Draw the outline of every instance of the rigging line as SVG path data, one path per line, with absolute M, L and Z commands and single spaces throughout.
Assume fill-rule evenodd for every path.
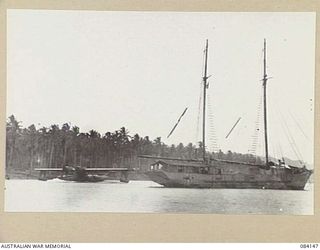
M 280 153 L 282 159 L 284 159 L 284 157 L 281 145 L 278 141 L 278 146 Z
M 208 131 L 210 136 L 209 135 L 209 140 L 211 145 L 210 145 L 213 151 L 215 151 L 215 150 L 214 146 L 212 142 L 213 142 L 212 134 L 214 134 L 213 119 L 213 114 L 212 114 L 210 97 L 209 92 L 207 96 L 208 98 L 208 108 L 207 117 L 209 121 L 210 130 Z
M 280 143 L 280 137 L 279 132 L 278 130 L 274 130 L 270 132 L 270 137 L 272 137 L 271 144 L 273 149 L 274 157 L 279 160 L 283 158 L 283 154 L 282 149 Z M 271 105 L 270 109 L 269 109 L 273 115 L 274 118 L 275 116 L 275 110 L 273 105 Z
M 285 134 L 288 140 L 293 151 L 295 155 L 298 159 L 301 164 L 301 162 L 300 157 L 298 152 L 296 150 L 292 141 L 290 141 L 290 137 L 284 125 L 285 124 L 281 122 L 282 127 L 285 132 Z
M 292 142 L 291 141 L 290 136 L 287 131 L 289 129 L 285 129 L 285 126 L 283 120 L 285 120 L 281 112 L 281 116 L 281 118 L 279 113 L 275 112 L 275 110 L 279 110 L 279 108 L 277 100 L 274 100 L 277 102 L 277 106 L 275 109 L 274 104 L 273 102 L 271 106 L 271 111 L 275 118 L 275 115 L 276 113 L 281 123 L 281 126 L 284 131 L 288 141 L 290 145 L 293 152 L 300 162 L 302 162 L 298 159 L 302 158 L 301 153 L 299 157 L 299 152 L 297 152 L 298 148 L 295 144 L 296 148 L 294 148 L 294 146 Z M 282 149 L 280 140 L 281 140 L 279 135 L 278 132 L 274 138 L 278 138 L 277 143 L 276 141 L 277 151 L 278 153 L 279 151 L 280 157 L 278 158 L 284 160 L 284 154 Z
M 205 55 L 206 51 L 204 48 L 203 52 L 202 65 L 202 77 L 204 75 L 205 63 Z M 201 83 L 202 85 L 202 82 Z
M 279 109 L 279 113 L 281 125 L 289 142 L 292 149 L 294 153 L 298 159 L 301 164 L 302 164 L 302 157 L 300 153 L 290 132 L 286 123 L 285 122 L 283 115 Z
M 279 153 L 277 147 L 279 140 L 280 137 L 278 133 L 278 130 L 270 130 L 269 132 L 270 138 L 273 138 L 270 141 L 270 145 L 272 146 L 274 157 L 278 159 L 279 157 L 278 158 Z M 278 107 L 276 108 L 275 109 L 274 105 L 272 101 L 270 106 L 269 104 L 269 112 L 270 112 L 272 117 L 276 117 L 275 112 L 276 111 Z
M 301 152 L 299 150 L 299 148 L 298 148 L 296 143 L 292 135 L 286 122 L 284 122 L 285 125 L 288 131 L 289 136 L 290 136 L 294 146 L 295 146 L 296 150 L 299 155 L 299 161 L 302 163 L 300 160 L 304 161 L 303 160 L 303 158 Z
M 259 67 L 261 71 L 260 74 L 261 75 L 265 74 L 264 73 L 263 66 L 262 68 L 264 57 L 264 48 L 262 48 L 261 51 L 259 62 L 260 63 L 260 67 Z
M 198 109 L 197 120 L 196 129 L 195 140 L 198 141 L 199 141 L 199 137 L 200 123 L 201 108 L 202 98 L 202 89 L 203 79 L 200 83 L 200 91 L 199 98 Z M 205 63 L 205 50 L 203 50 L 202 65 L 202 74 L 200 75 L 204 75 Z
M 210 137 L 212 143 L 216 145 L 216 147 L 213 147 L 214 151 L 217 151 L 219 149 L 218 144 L 218 140 L 216 135 L 214 119 L 214 114 L 211 99 L 211 95 L 209 91 L 208 94 L 208 115 L 210 119 L 209 118 L 210 126 L 210 132 L 211 132 L 213 136 Z
M 281 110 L 279 108 L 278 110 L 278 114 L 279 114 L 281 119 L 280 119 L 283 123 L 285 127 L 285 129 L 283 130 L 287 131 L 287 134 L 289 135 L 289 139 L 288 137 L 289 143 L 291 138 L 291 143 L 290 143 L 294 152 L 297 152 L 295 153 L 300 163 L 302 164 L 303 158 L 301 153 L 296 143 L 294 138 L 291 133 L 285 119 L 284 120 L 284 116 Z M 278 101 L 276 98 L 275 101 L 277 105 L 277 107 L 281 107 L 278 105 Z
M 257 144 L 259 139 L 260 123 L 261 116 L 262 100 L 262 91 L 261 91 L 260 98 L 259 98 L 257 111 L 255 124 L 254 128 L 254 132 L 252 137 L 251 152 L 256 155 Z M 261 90 L 264 90 L 263 89 L 263 87 L 261 85 Z
M 278 121 L 279 119 L 282 128 L 289 143 L 293 152 L 298 159 L 300 158 L 300 157 L 296 149 L 293 144 L 292 140 L 287 129 L 286 128 L 285 123 L 284 125 L 284 120 L 285 120 L 281 111 L 278 108 L 278 112 L 276 112 L 276 113 L 278 117 Z M 272 105 L 271 104 L 272 108 L 271 111 L 273 111 L 273 109 L 274 111 L 273 106 L 275 104 L 271 103 Z M 277 104 L 277 108 L 278 106 L 279 108 L 278 103 L 275 103 Z M 277 102 L 277 100 L 274 101 Z
M 199 96 L 198 111 L 197 118 L 196 137 L 196 141 L 198 141 L 199 134 L 200 118 L 201 111 L 202 95 L 202 81 L 200 84 L 200 92 Z
M 290 115 L 294 121 L 301 132 L 305 137 L 307 140 L 312 141 L 310 139 L 306 134 L 296 119 L 293 115 L 290 110 L 288 110 Z
M 278 94 L 280 93 L 276 92 L 275 95 L 276 93 L 274 100 L 276 103 L 278 112 L 280 113 L 283 124 L 281 123 L 283 130 L 287 133 L 285 133 L 292 149 L 294 152 L 300 163 L 303 164 L 303 157 L 298 147 L 286 121 L 286 119 L 284 119 L 284 116 L 280 108 L 278 107 L 284 106 L 282 105 L 280 106 L 278 100 L 279 99 Z M 288 110 L 290 114 L 290 111 L 287 107 L 286 111 L 287 110 Z M 303 133 L 302 130 L 301 132 Z M 291 138 L 291 142 L 290 140 Z
M 274 158 L 278 158 L 276 152 L 274 144 L 272 144 L 272 149 Z

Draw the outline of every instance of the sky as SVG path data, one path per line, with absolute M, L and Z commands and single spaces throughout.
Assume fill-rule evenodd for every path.
M 255 153 L 262 156 L 264 151 L 262 114 L 258 120 L 258 109 L 262 94 L 263 50 L 263 39 L 267 40 L 267 73 L 269 78 L 267 86 L 269 153 L 276 157 L 284 156 L 313 163 L 315 48 L 315 13 L 292 13 L 190 12 L 127 12 L 40 10 L 7 10 L 7 116 L 14 114 L 24 127 L 34 124 L 38 127 L 67 123 L 79 126 L 83 133 L 95 128 L 100 134 L 126 127 L 132 135 L 136 133 L 154 139 L 159 136 L 165 144 L 196 143 L 201 140 L 201 113 L 199 107 L 203 69 L 203 54 L 206 38 L 209 42 L 208 65 L 209 82 L 207 115 L 207 149 L 248 153 L 252 147 L 254 135 L 258 136 Z M 186 106 L 188 110 L 172 135 L 166 138 Z M 224 138 L 240 116 L 240 121 L 228 138 Z M 260 129 L 256 133 L 256 124 Z M 293 143 L 298 149 L 293 150 Z

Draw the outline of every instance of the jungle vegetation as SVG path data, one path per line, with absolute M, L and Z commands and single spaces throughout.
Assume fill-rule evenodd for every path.
M 67 165 L 72 166 L 95 167 L 109 167 L 122 165 L 131 166 L 137 166 L 137 155 L 149 155 L 182 158 L 200 158 L 202 155 L 202 145 L 200 141 L 197 146 L 191 143 L 184 145 L 181 143 L 177 145 L 167 145 L 161 141 L 161 136 L 151 140 L 148 136 L 142 136 L 138 134 L 131 135 L 128 130 L 124 127 L 112 132 L 106 132 L 102 134 L 94 130 L 86 132 L 81 132 L 78 126 L 72 126 L 68 123 L 61 125 L 54 124 L 49 127 L 42 127 L 37 129 L 33 124 L 27 127 L 22 127 L 20 123 L 13 114 L 6 121 L 6 169 L 7 173 L 14 170 L 30 174 L 35 167 L 58 168 Z M 250 154 L 242 154 L 229 151 L 225 153 L 220 150 L 219 152 L 212 152 L 207 154 L 217 159 L 246 162 L 262 164 L 262 160 L 260 158 Z

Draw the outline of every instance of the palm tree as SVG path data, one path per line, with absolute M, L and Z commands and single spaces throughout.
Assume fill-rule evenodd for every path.
M 154 154 L 160 156 L 162 155 L 162 146 L 161 137 L 157 137 L 153 142 L 155 150 L 154 149 Z
M 195 147 L 194 147 L 192 143 L 189 143 L 187 146 L 186 150 L 187 150 L 188 157 L 189 159 L 194 158 Z
M 15 153 L 16 147 L 16 142 L 20 134 L 21 127 L 20 124 L 22 122 L 18 122 L 14 116 L 15 115 L 11 115 L 8 119 L 6 131 L 6 136 L 7 154 L 6 153 L 7 165 L 6 163 L 7 169 L 10 168 L 10 170 L 13 166 L 13 161 Z
M 72 137 L 71 147 L 73 150 L 73 157 L 72 155 L 73 161 L 72 160 L 73 164 L 75 167 L 77 164 L 77 158 L 79 154 L 80 151 L 81 153 L 81 150 L 79 150 L 79 138 L 78 138 L 80 131 L 79 127 L 75 126 L 74 125 L 71 129 L 71 139 Z
M 33 124 L 29 126 L 26 132 L 27 134 L 27 139 L 26 137 L 28 147 L 30 154 L 30 163 L 29 176 L 31 176 L 34 164 L 34 157 L 35 153 L 38 149 L 38 133 L 35 126 Z
M 51 126 L 48 133 L 49 135 L 50 151 L 49 162 L 49 166 L 47 167 L 52 167 L 57 161 L 57 159 L 54 159 L 55 149 L 56 151 L 56 145 L 58 144 L 59 136 L 59 125 L 51 125 Z
M 99 149 L 99 140 L 101 137 L 101 135 L 96 131 L 92 129 L 92 130 L 89 131 L 88 136 L 89 140 L 90 144 L 89 142 L 90 163 L 90 167 L 96 167 L 97 159 L 97 153 Z

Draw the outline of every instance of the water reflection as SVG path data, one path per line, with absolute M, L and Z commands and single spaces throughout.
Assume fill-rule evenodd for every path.
M 58 180 L 53 180 L 44 182 L 36 180 L 7 180 L 5 183 L 6 187 L 5 194 L 5 211 L 44 212 L 62 211 L 65 212 L 122 212 L 155 213 L 201 213 L 234 214 L 313 214 L 313 184 L 307 187 L 308 191 L 268 190 L 240 189 L 195 189 L 173 188 L 164 188 L 153 182 L 147 181 L 132 181 L 127 184 L 116 181 L 107 181 L 99 183 L 75 183 Z

